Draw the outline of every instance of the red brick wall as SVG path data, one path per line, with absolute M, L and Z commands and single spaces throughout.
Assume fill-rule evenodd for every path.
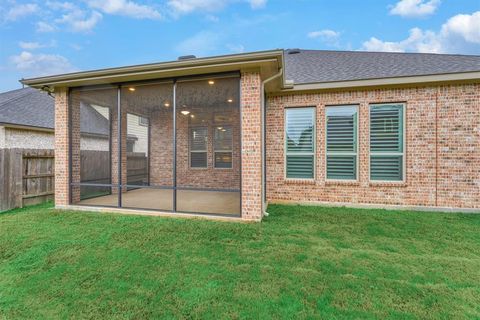
M 240 120 L 239 109 L 232 112 L 233 122 L 227 125 L 232 126 L 233 148 L 232 168 L 214 168 L 214 128 L 220 124 L 214 125 L 211 120 L 206 127 L 208 128 L 207 147 L 207 168 L 191 168 L 189 154 L 189 133 L 190 129 L 188 117 L 183 116 L 179 111 L 177 115 L 177 185 L 180 187 L 192 187 L 226 189 L 240 189 Z M 195 108 L 192 108 L 192 112 L 195 113 Z
M 68 117 L 68 90 L 65 88 L 56 88 L 55 93 L 55 174 L 55 205 L 69 205 L 69 142 Z
M 480 84 L 431 87 L 346 91 L 281 95 L 273 95 L 268 97 L 267 120 L 267 200 L 272 201 L 311 201 L 430 206 L 473 208 L 480 208 Z M 369 182 L 369 103 L 406 102 L 406 136 L 405 147 L 406 177 L 405 182 L 395 183 Z M 359 180 L 354 182 L 331 182 L 325 180 L 325 105 L 359 104 Z M 284 175 L 284 107 L 316 106 L 316 147 L 316 175 L 313 181 L 285 180 Z
M 241 79 L 241 99 L 242 121 L 242 219 L 260 221 L 263 215 L 262 208 L 262 192 L 261 188 L 262 176 L 261 150 L 262 146 L 261 123 L 261 81 L 260 74 L 255 72 L 243 73 Z

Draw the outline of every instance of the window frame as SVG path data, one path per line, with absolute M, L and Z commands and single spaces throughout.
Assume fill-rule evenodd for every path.
M 327 105 L 324 107 L 325 113 L 324 123 L 325 127 L 325 161 L 324 165 L 325 175 L 325 181 L 330 182 L 338 182 L 343 183 L 358 182 L 359 180 L 359 132 L 360 104 L 342 104 L 340 105 Z M 354 107 L 357 113 L 354 135 L 355 133 L 355 152 L 334 152 L 333 155 L 351 155 L 355 154 L 355 179 L 329 179 L 328 176 L 327 166 L 328 160 L 328 156 L 333 154 L 329 154 L 327 146 L 328 142 L 328 132 L 327 121 L 328 123 L 327 110 L 329 108 L 340 108 L 345 107 L 349 108 Z
M 209 131 L 208 127 L 210 126 L 207 125 L 203 126 L 197 126 L 189 127 L 188 144 L 188 156 L 189 168 L 192 169 L 197 170 L 195 169 L 201 170 L 208 169 L 208 151 Z M 199 129 L 202 128 L 206 129 L 206 135 L 205 150 L 192 150 L 192 136 L 193 130 L 198 129 Z M 192 153 L 205 153 L 206 155 L 206 162 L 204 167 L 193 167 L 191 162 L 192 158 Z
M 149 122 L 150 122 L 148 117 L 140 116 L 142 115 L 137 115 L 139 119 L 138 121 L 140 126 L 148 127 L 149 126 Z M 143 120 L 146 119 L 146 123 L 142 122 L 142 120 Z M 136 115 L 135 113 L 134 115 Z
M 369 145 L 368 149 L 369 153 L 368 162 L 368 175 L 369 183 L 376 184 L 380 184 L 384 183 L 391 184 L 402 184 L 406 182 L 406 120 L 407 106 L 406 102 L 387 102 L 385 103 L 373 103 L 369 104 L 369 125 L 368 123 L 369 131 L 369 140 L 368 138 Z M 372 107 L 385 106 L 389 106 L 392 105 L 402 105 L 402 133 L 401 137 L 402 145 L 402 152 L 371 152 L 371 111 Z M 371 179 L 371 161 L 372 155 L 383 156 L 402 156 L 402 176 L 400 180 L 375 180 Z
M 317 156 L 316 154 L 317 150 L 317 106 L 289 106 L 284 108 L 284 126 L 283 130 L 284 146 L 284 180 L 295 181 L 315 181 L 316 177 L 317 170 L 316 166 Z M 292 153 L 289 154 L 287 144 L 287 114 L 288 110 L 294 110 L 297 109 L 313 109 L 313 129 L 312 136 L 313 148 L 312 152 Z M 313 174 L 312 178 L 293 178 L 287 176 L 287 157 L 290 155 L 313 155 Z
M 212 147 L 213 155 L 213 167 L 214 169 L 225 170 L 229 170 L 233 169 L 233 136 L 234 136 L 233 132 L 234 128 L 231 124 L 224 125 L 220 124 L 216 124 L 214 125 L 213 126 L 214 130 L 213 135 L 213 143 Z M 223 149 L 217 150 L 215 149 L 216 145 L 215 143 L 216 141 L 216 131 L 218 127 L 229 128 L 230 128 L 231 132 L 232 139 L 231 140 L 231 146 L 230 150 Z M 216 153 L 230 153 L 231 155 L 231 159 L 230 166 L 228 167 L 217 167 L 216 164 Z

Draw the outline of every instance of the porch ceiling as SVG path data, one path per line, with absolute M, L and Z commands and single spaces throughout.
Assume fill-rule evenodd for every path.
M 225 72 L 256 70 L 260 71 L 262 78 L 266 78 L 278 72 L 283 66 L 283 50 L 272 50 L 259 52 L 193 59 L 141 65 L 95 70 L 42 77 L 26 79 L 22 79 L 20 82 L 33 88 L 46 89 L 52 91 L 57 87 L 74 87 L 92 85 L 101 85 L 137 81 L 157 79 L 164 79 L 187 76 L 196 76 L 204 74 L 220 73 Z M 282 87 L 284 79 L 280 78 L 277 82 L 272 84 L 267 87 L 267 91 L 278 89 Z

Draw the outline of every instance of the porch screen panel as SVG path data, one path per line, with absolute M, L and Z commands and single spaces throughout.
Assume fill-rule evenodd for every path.
M 121 111 L 125 129 L 122 138 L 122 158 L 124 162 L 123 173 L 123 180 L 122 207 L 137 209 L 151 209 L 165 211 L 173 211 L 173 82 L 151 84 L 131 84 L 122 86 L 121 93 Z
M 354 180 L 357 178 L 357 124 L 358 110 L 357 106 L 332 106 L 326 108 L 326 146 L 327 158 L 326 167 L 327 179 Z
M 182 79 L 177 82 L 176 91 L 176 154 L 177 211 L 186 212 L 195 212 L 213 214 L 240 215 L 240 126 L 239 89 L 239 76 L 231 76 L 196 79 Z
M 118 155 L 118 136 L 116 131 L 117 99 L 117 87 L 108 87 L 104 88 L 79 88 L 70 90 L 69 105 L 70 112 L 69 127 L 71 137 L 69 141 L 71 150 L 71 200 L 73 204 L 102 206 L 118 206 L 118 188 L 115 155 Z
M 285 123 L 286 163 L 286 178 L 314 179 L 315 125 L 315 108 L 309 107 L 307 108 L 290 108 L 286 109 L 285 114 L 286 118 Z
M 370 179 L 384 181 L 399 181 L 403 180 L 404 152 L 404 134 L 403 130 L 404 104 L 385 104 L 383 105 L 374 105 L 370 106 Z

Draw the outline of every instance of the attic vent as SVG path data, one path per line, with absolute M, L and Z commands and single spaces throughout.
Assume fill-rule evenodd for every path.
M 197 57 L 194 55 L 187 55 L 183 56 L 179 56 L 178 59 L 179 60 L 187 60 L 194 59 Z
M 300 49 L 296 48 L 294 49 L 288 49 L 287 52 L 289 54 L 297 54 L 301 52 Z

